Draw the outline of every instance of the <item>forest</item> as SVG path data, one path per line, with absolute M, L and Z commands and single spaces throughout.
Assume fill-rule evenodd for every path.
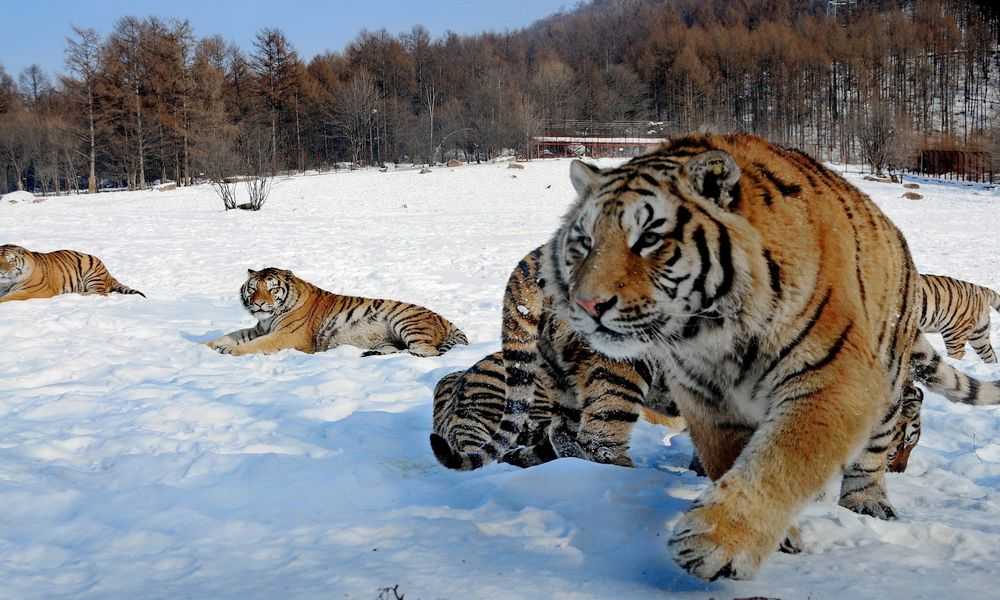
M 870 164 L 874 169 L 905 167 L 920 148 L 977 150 L 992 153 L 1000 140 L 997 108 L 1000 104 L 1000 14 L 990 3 L 970 0 L 857 1 L 843 0 L 592 0 L 514 31 L 435 37 L 419 24 L 407 32 L 363 31 L 345 48 L 305 58 L 278 27 L 257 31 L 252 47 L 242 48 L 217 35 L 197 38 L 189 21 L 142 17 L 121 17 L 106 35 L 78 26 L 66 32 L 64 71 L 49 74 L 35 64 L 16 74 L 0 70 L 0 194 L 17 189 L 46 193 L 113 188 L 145 188 L 159 180 L 181 184 L 219 180 L 250 171 L 278 173 L 392 162 L 433 163 L 452 157 L 481 161 L 512 152 L 530 158 L 530 138 L 565 123 L 628 124 L 660 137 L 695 130 L 752 132 L 803 149 L 823 159 Z

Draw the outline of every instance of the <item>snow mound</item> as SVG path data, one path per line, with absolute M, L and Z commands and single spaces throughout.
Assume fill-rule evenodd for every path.
M 18 203 L 30 203 L 34 201 L 35 197 L 32 193 L 25 191 L 16 191 L 4 195 L 0 198 L 0 202 L 5 203 L 17 204 Z

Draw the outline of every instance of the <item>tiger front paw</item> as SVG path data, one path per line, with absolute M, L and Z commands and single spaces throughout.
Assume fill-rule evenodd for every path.
M 762 524 L 752 512 L 737 509 L 740 503 L 737 498 L 731 496 L 729 501 L 721 501 L 714 499 L 720 496 L 713 487 L 676 523 L 668 544 L 675 562 L 688 573 L 705 580 L 713 581 L 719 578 L 740 579 L 752 579 L 766 558 L 779 546 L 778 539 L 779 535 L 754 526 Z
M 878 486 L 874 486 L 863 492 L 853 492 L 842 495 L 839 501 L 840 505 L 856 513 L 873 517 L 882 520 L 893 520 L 897 519 L 896 511 L 888 499 L 884 491 Z
M 227 336 L 224 336 L 208 342 L 205 345 L 221 354 L 233 354 L 236 345 L 235 341 Z

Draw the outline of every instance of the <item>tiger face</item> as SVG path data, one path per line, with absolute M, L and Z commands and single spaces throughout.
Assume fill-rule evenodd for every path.
M 0 245 L 0 286 L 7 286 L 24 280 L 30 273 L 30 267 L 27 252 L 24 248 L 13 245 Z
M 260 271 L 248 270 L 248 277 L 241 290 L 241 297 L 243 305 L 254 318 L 263 321 L 286 312 L 291 304 L 292 291 L 294 286 L 294 276 L 291 271 L 268 267 Z
M 579 198 L 550 244 L 550 265 L 557 283 L 557 304 L 565 319 L 599 352 L 620 360 L 647 354 L 654 346 L 682 338 L 687 324 L 693 319 L 718 319 L 735 309 L 739 295 L 733 291 L 748 285 L 746 262 L 730 232 L 750 227 L 744 218 L 725 210 L 738 192 L 740 170 L 730 154 L 712 149 L 692 157 L 653 155 L 637 158 L 617 169 L 601 170 L 577 160 L 571 165 L 571 179 Z
M 910 384 L 905 391 L 893 439 L 887 455 L 888 471 L 893 472 L 902 472 L 906 470 L 911 452 L 916 446 L 921 436 L 921 419 L 920 414 L 923 398 L 923 390 Z

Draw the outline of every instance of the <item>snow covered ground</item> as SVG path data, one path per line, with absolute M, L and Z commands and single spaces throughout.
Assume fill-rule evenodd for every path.
M 397 584 L 408 600 L 495 598 L 513 599 L 698 598 L 985 598 L 995 594 L 1000 572 L 1000 411 L 953 405 L 929 393 L 924 408 L 924 434 L 905 475 L 888 477 L 899 520 L 885 523 L 850 513 L 829 503 L 812 506 L 802 518 L 806 552 L 797 556 L 774 554 L 755 581 L 704 583 L 681 573 L 668 558 L 664 542 L 672 524 L 706 483 L 686 470 L 691 448 L 685 435 L 663 442 L 663 429 L 640 425 L 633 442 L 639 467 L 631 470 L 566 459 L 528 470 L 496 465 L 471 473 L 448 472 L 436 463 L 428 447 L 432 388 L 439 377 L 499 348 L 500 300 L 505 279 L 518 259 L 547 238 L 571 197 L 567 161 L 545 161 L 515 172 L 496 164 L 417 172 L 357 172 L 281 179 L 262 213 L 227 212 L 208 188 L 50 198 L 39 204 L 0 202 L 0 240 L 39 250 L 71 248 L 99 255 L 117 278 L 149 296 L 66 297 L 0 304 L 0 598 L 376 598 L 379 589 Z M 473 343 L 431 360 L 404 355 L 362 359 L 353 347 L 312 356 L 290 351 L 270 356 L 219 356 L 198 343 L 253 322 L 240 306 L 238 293 L 246 268 L 282 266 L 329 290 L 417 302 L 442 313 L 465 330 Z M 850 176 L 903 227 L 922 271 L 946 273 L 1000 289 L 1000 195 L 980 188 L 921 181 L 923 201 L 900 199 L 903 188 Z M 959 367 L 986 379 L 1000 377 L 1000 370 L 967 358 Z

